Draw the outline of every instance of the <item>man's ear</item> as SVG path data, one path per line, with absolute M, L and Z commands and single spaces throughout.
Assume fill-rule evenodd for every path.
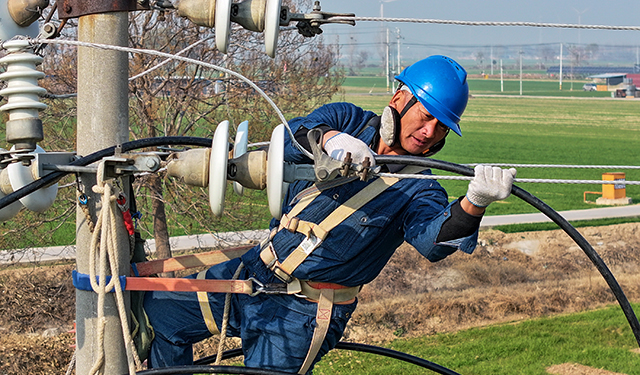
M 407 96 L 408 96 L 406 91 L 402 90 L 397 90 L 394 94 L 390 100 L 389 105 L 391 107 L 395 109 L 396 111 L 400 112 L 405 105 L 408 100 Z

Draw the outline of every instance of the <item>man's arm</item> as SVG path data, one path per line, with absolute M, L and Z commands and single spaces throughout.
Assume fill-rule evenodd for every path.
M 487 205 L 495 201 L 505 199 L 510 195 L 512 185 L 517 170 L 478 165 L 475 169 L 475 175 L 469 186 L 466 196 L 452 203 L 443 211 L 431 219 L 427 223 L 419 224 L 422 230 L 418 235 L 414 235 L 412 230 L 409 230 L 407 241 L 411 243 L 419 252 L 432 261 L 441 260 L 459 249 L 470 254 L 476 246 L 478 229 Z

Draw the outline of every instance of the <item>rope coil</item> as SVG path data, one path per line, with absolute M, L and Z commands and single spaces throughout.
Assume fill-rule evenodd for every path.
M 97 337 L 98 355 L 90 371 L 90 375 L 103 373 L 105 355 L 104 344 L 104 335 L 106 323 L 105 313 L 105 299 L 108 292 L 115 290 L 117 308 L 125 343 L 125 349 L 128 361 L 130 375 L 134 375 L 137 368 L 141 368 L 141 362 L 135 350 L 132 338 L 129 329 L 129 325 L 124 297 L 119 277 L 114 277 L 107 283 L 107 267 L 109 262 L 111 275 L 119 275 L 119 264 L 117 254 L 120 241 L 120 229 L 122 225 L 115 214 L 118 209 L 116 200 L 118 195 L 113 192 L 113 185 L 102 180 L 104 168 L 104 161 L 98 165 L 97 184 L 91 189 L 98 194 L 102 194 L 102 207 L 91 240 L 89 265 L 90 271 L 90 280 L 92 288 L 98 295 L 98 304 L 97 308 L 98 318 Z M 96 257 L 99 261 L 99 275 L 96 282 Z

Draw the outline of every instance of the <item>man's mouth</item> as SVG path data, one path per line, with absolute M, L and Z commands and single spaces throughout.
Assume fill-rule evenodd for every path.
M 428 139 L 422 140 L 418 139 L 420 138 L 413 137 L 414 141 L 420 146 L 424 146 L 428 143 Z

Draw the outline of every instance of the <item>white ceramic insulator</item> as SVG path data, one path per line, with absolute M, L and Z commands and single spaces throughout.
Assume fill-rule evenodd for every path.
M 36 212 L 43 212 L 50 208 L 56 197 L 58 189 L 58 185 L 57 183 L 38 190 L 20 199 L 20 203 L 30 210 Z M 31 166 L 26 166 L 19 162 L 8 164 L 7 169 L 12 189 L 15 191 L 35 181 L 36 179 L 33 175 Z M 36 148 L 32 153 L 42 153 L 46 152 L 39 146 L 36 146 Z M 14 151 L 15 147 L 10 150 Z
M 18 214 L 21 208 L 23 207 L 19 200 L 18 200 L 5 207 L 0 210 L 0 222 L 9 220 Z M 8 179 L 8 173 L 7 168 L 0 170 L 0 199 L 4 198 L 7 195 L 14 191 L 13 190 Z M 5 152 L 8 150 L 0 148 L 0 151 Z
M 229 132 L 229 121 L 225 120 L 219 124 L 215 131 L 213 140 L 209 164 L 209 201 L 212 211 L 216 217 L 220 217 L 224 210 L 225 192 L 226 194 L 227 169 L 229 150 L 229 144 L 228 140 Z
M 283 124 L 279 124 L 274 130 L 272 134 L 267 159 L 267 193 L 270 212 L 274 218 L 279 220 L 282 215 L 282 202 L 284 191 L 284 150 L 285 128 Z
M 22 207 L 23 207 L 19 200 L 1 209 L 0 210 L 0 222 L 7 221 L 16 216 Z M 4 198 L 6 196 L 1 190 L 0 193 L 0 199 Z
M 38 22 L 34 22 L 34 23 L 26 27 L 21 27 L 16 24 L 12 19 L 7 5 L 7 1 L 2 1 L 2 6 L 0 6 L 0 40 L 4 41 L 8 41 L 16 36 L 28 36 L 33 38 L 37 37 L 39 30 Z
M 277 48 L 277 41 L 279 33 L 280 23 L 281 0 L 267 0 L 265 12 L 265 27 L 264 31 L 265 43 L 265 50 L 267 55 L 273 58 L 275 57 Z
M 7 81 L 7 87 L 0 91 L 0 95 L 7 97 L 7 104 L 0 107 L 0 111 L 9 111 L 9 120 L 16 120 L 26 118 L 38 118 L 38 112 L 47 108 L 47 105 L 39 101 L 39 97 L 47 93 L 46 89 L 38 86 L 38 79 L 44 78 L 45 74 L 37 70 L 36 66 L 42 62 L 42 57 L 36 55 L 28 52 L 13 52 L 0 59 L 0 64 L 6 67 L 6 71 L 0 75 L 0 80 Z M 12 42 L 6 42 L 10 47 Z
M 231 8 L 232 0 L 216 0 L 215 9 L 215 41 L 217 49 L 222 53 L 226 55 L 229 42 L 229 37 L 231 22 Z
M 246 153 L 248 144 L 248 121 L 242 121 L 238 126 L 235 139 L 233 153 L 233 158 L 236 158 Z M 234 181 L 233 186 L 234 191 L 237 195 L 242 196 L 244 191 L 244 187 L 238 182 Z

